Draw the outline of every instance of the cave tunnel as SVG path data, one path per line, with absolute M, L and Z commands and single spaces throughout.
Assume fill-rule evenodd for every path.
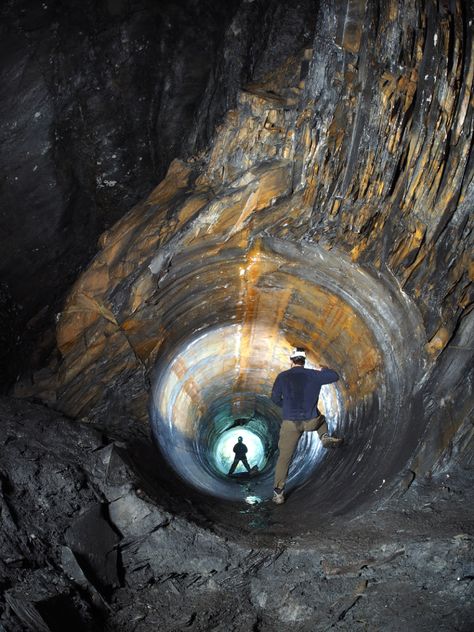
M 2 346 L 0 417 L 0 627 L 13 632 L 70 630 L 144 632 L 150 629 L 247 632 L 357 630 L 468 632 L 472 629 L 472 509 L 473 311 L 474 103 L 473 3 L 450 0 L 227 0 L 144 0 L 56 1 L 10 0 L 1 7 L 0 163 L 5 183 L 0 192 L 0 342 Z M 324 449 L 316 432 L 303 433 L 292 461 L 283 506 L 271 503 L 282 413 L 269 397 L 277 375 L 288 368 L 292 348 L 305 348 L 308 368 L 331 367 L 341 379 L 322 388 L 318 403 L 332 433 L 345 439 L 337 450 Z M 248 446 L 249 475 L 242 464 L 229 476 L 238 437 Z
M 416 308 L 382 278 L 375 279 L 339 254 L 277 240 L 264 240 L 247 254 L 223 250 L 210 262 L 200 248 L 190 249 L 174 259 L 172 268 L 160 286 L 161 320 L 167 333 L 165 348 L 153 370 L 150 412 L 153 434 L 168 463 L 188 482 L 205 493 L 224 499 L 241 499 L 248 495 L 247 487 L 223 476 L 218 454 L 219 442 L 231 428 L 247 429 L 263 447 L 265 458 L 259 462 L 260 474 L 251 482 L 252 495 L 264 499 L 271 497 L 273 472 L 281 415 L 269 397 L 277 374 L 289 366 L 290 346 L 304 346 L 315 364 L 335 367 L 342 377 L 341 382 L 322 388 L 321 404 L 332 430 L 337 429 L 346 439 L 345 450 L 336 454 L 325 454 L 315 433 L 309 433 L 301 440 L 290 474 L 289 488 L 303 487 L 293 498 L 309 521 L 323 512 L 340 512 L 365 501 L 397 471 L 419 428 L 413 393 L 420 377 L 423 355 L 420 318 Z M 409 336 L 418 353 L 405 355 L 403 342 Z

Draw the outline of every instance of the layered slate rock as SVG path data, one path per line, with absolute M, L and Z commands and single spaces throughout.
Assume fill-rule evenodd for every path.
M 466 419 L 472 402 L 472 237 L 473 167 L 471 151 L 473 62 L 469 6 L 438 7 L 406 1 L 402 7 L 397 3 L 321 3 L 313 46 L 291 56 L 278 69 L 245 86 L 212 141 L 209 150 L 185 161 L 173 162 L 164 181 L 147 198 L 101 237 L 101 250 L 69 294 L 57 326 L 58 361 L 17 391 L 37 395 L 72 416 L 113 417 L 110 410 L 121 410 L 125 418 L 146 421 L 150 378 L 157 359 L 196 331 L 234 320 L 245 329 L 235 360 L 244 381 L 257 328 L 263 325 L 265 336 L 285 338 L 285 344 L 304 344 L 318 358 L 328 360 L 342 373 L 348 386 L 344 396 L 346 410 L 374 416 L 373 401 L 395 395 L 394 420 L 413 429 L 394 450 L 405 464 L 423 431 L 430 448 L 411 468 L 427 471 Z M 310 271 L 327 251 L 352 266 L 361 293 L 373 298 L 373 308 L 355 300 L 354 280 L 333 282 L 315 310 L 309 298 L 307 279 L 294 266 L 294 254 L 301 247 Z M 377 334 L 376 308 L 383 293 L 392 296 L 393 304 L 406 306 L 407 321 L 391 332 L 397 343 L 384 345 L 383 327 Z M 290 269 L 299 283 L 292 285 L 279 272 Z M 387 388 L 389 374 L 404 386 Z M 385 315 L 399 312 L 382 300 Z M 366 276 L 381 287 L 373 291 Z M 198 297 L 203 287 L 208 293 L 205 300 Z M 411 391 L 402 384 L 409 379 Z
M 124 632 L 144 632 L 155 626 L 165 630 L 204 632 L 210 629 L 246 632 L 254 628 L 263 632 L 300 630 L 304 632 L 356 629 L 367 622 L 382 629 L 395 632 L 401 629 L 446 632 L 456 629 L 468 632 L 472 618 L 471 584 L 473 571 L 469 556 L 472 549 L 472 514 L 468 511 L 473 489 L 462 485 L 461 458 L 449 476 L 434 476 L 429 485 L 415 482 L 404 496 L 387 507 L 348 523 L 342 519 L 332 525 L 322 524 L 306 538 L 282 539 L 274 536 L 280 519 L 280 508 L 250 507 L 255 526 L 251 535 L 243 538 L 237 512 L 234 537 L 210 524 L 196 524 L 201 503 L 184 503 L 178 512 L 173 490 L 156 487 L 129 465 L 134 446 L 86 424 L 69 420 L 45 407 L 3 398 L 0 402 L 0 445 L 3 453 L 0 474 L 0 583 L 0 625 L 10 632 L 29 630 L 54 632 L 58 629 Z M 132 439 L 136 442 L 145 437 L 139 431 Z
M 177 60 L 170 72 L 183 87 L 196 122 L 188 137 L 167 81 L 160 103 L 157 127 L 173 146 L 141 171 L 134 150 L 126 158 L 139 179 L 116 172 L 126 203 L 143 195 L 149 180 L 186 146 L 193 157 L 176 160 L 150 196 L 101 236 L 99 253 L 72 289 L 57 322 L 57 353 L 44 370 L 18 384 L 16 393 L 37 398 L 77 419 L 19 401 L 0 401 L 2 461 L 0 468 L 0 624 L 10 630 L 149 630 L 302 630 L 353 629 L 370 624 L 388 631 L 471 629 L 472 521 L 472 249 L 472 8 L 466 3 L 371 2 L 339 2 L 301 3 L 245 2 L 231 21 L 220 60 L 207 85 L 195 85 Z M 338 453 L 323 457 L 282 508 L 249 496 L 250 504 L 221 502 L 197 492 L 179 478 L 150 443 L 146 423 L 150 414 L 156 439 L 166 423 L 170 448 L 182 449 L 182 433 L 194 448 L 184 466 L 204 461 L 207 435 L 200 430 L 224 413 L 244 422 L 252 408 L 274 420 L 264 400 L 292 345 L 304 344 L 312 361 L 335 365 L 343 379 L 326 400 L 330 419 L 344 434 L 346 442 Z M 84 111 L 98 121 L 84 152 L 78 100 L 73 107 L 71 140 L 79 142 L 78 161 L 105 140 L 132 146 L 129 129 L 108 135 L 103 102 L 94 98 Z M 78 197 L 104 201 L 101 229 L 123 212 L 119 189 L 106 184 L 96 197 L 80 174 L 96 174 L 87 162 L 77 164 Z M 149 13 L 133 13 L 134 3 L 107 2 L 107 11 L 122 34 L 123 18 L 147 32 Z M 36 123 L 46 173 L 54 172 L 49 104 Z M 19 308 L 2 285 L 0 317 L 9 341 L 19 336 L 10 318 Z M 114 95 L 110 115 L 122 117 L 120 90 L 130 77 L 119 69 L 104 76 Z M 108 28 L 94 30 L 93 50 L 116 50 Z M 35 19 L 20 28 L 32 43 L 42 42 L 38 7 Z M 34 84 L 33 99 L 49 103 L 44 86 Z M 78 246 L 89 229 L 78 211 Z M 29 87 L 36 67 L 33 63 L 22 76 Z M 71 216 L 52 205 L 68 227 Z M 213 139 L 214 122 L 227 112 Z
M 3 255 L 0 264 L 0 282 L 6 284 L 18 309 L 17 318 L 21 336 L 11 334 L 4 348 L 10 364 L 4 389 L 15 380 L 21 369 L 39 368 L 52 347 L 50 331 L 68 289 L 96 252 L 98 237 L 152 190 L 174 158 L 193 154 L 206 145 L 215 127 L 235 101 L 238 87 L 274 67 L 312 38 L 315 0 L 300 0 L 296 12 L 284 0 L 249 3 L 238 0 L 185 0 L 178 2 L 149 0 L 86 2 L 71 0 L 65 5 L 55 0 L 38 4 L 33 0 L 10 0 L 1 6 L 2 93 L 0 97 L 1 139 L 0 163 L 4 180 L 0 196 L 0 237 Z

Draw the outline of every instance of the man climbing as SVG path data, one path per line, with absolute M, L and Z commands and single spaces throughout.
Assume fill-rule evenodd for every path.
M 249 473 L 251 469 L 246 456 L 248 450 L 247 446 L 243 442 L 243 438 L 239 435 L 238 441 L 233 448 L 233 452 L 235 453 L 235 457 L 233 462 L 229 470 L 228 476 L 232 475 L 236 468 L 240 460 L 244 466 Z
M 278 448 L 279 454 L 275 472 L 273 502 L 280 504 L 285 502 L 284 489 L 290 464 L 300 438 L 304 431 L 317 431 L 324 448 L 337 447 L 343 442 L 342 438 L 332 437 L 328 435 L 328 428 L 325 417 L 319 411 L 317 407 L 320 391 L 322 385 L 336 382 L 340 378 L 334 370 L 324 367 L 318 370 L 304 368 L 306 355 L 305 350 L 301 348 L 295 348 L 290 356 L 291 368 L 280 373 L 277 377 L 273 386 L 271 398 L 274 403 L 283 408 Z

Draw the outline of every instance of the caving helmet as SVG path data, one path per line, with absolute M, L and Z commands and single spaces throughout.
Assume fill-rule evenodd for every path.
M 302 358 L 306 359 L 306 354 L 304 349 L 299 347 L 295 347 L 292 351 L 290 355 L 290 359 L 292 360 L 296 358 Z

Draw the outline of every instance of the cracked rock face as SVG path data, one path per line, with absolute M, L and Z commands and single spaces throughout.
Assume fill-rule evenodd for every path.
M 15 400 L 0 400 L 0 443 L 2 450 L 0 505 L 2 528 L 0 532 L 0 623 L 8 632 L 71 630 L 145 631 L 157 626 L 166 630 L 226 630 L 271 632 L 275 630 L 322 631 L 330 628 L 346 630 L 368 625 L 384 630 L 469 631 L 472 618 L 471 584 L 472 520 L 468 501 L 472 488 L 462 487 L 463 471 L 451 472 L 452 478 L 435 477 L 429 485 L 414 484 L 403 498 L 393 499 L 390 506 L 347 523 L 343 520 L 313 530 L 310 543 L 297 538 L 285 539 L 271 537 L 272 521 L 278 520 L 279 508 L 257 508 L 252 515 L 261 522 L 249 539 L 233 540 L 157 504 L 156 488 L 138 476 L 129 463 L 130 446 L 80 422 L 71 421 L 47 409 Z M 198 516 L 200 507 L 189 505 L 187 512 Z
M 151 420 L 154 437 L 167 464 L 185 481 L 211 495 L 242 498 L 242 491 L 221 482 L 209 465 L 210 438 L 237 420 L 258 416 L 269 421 L 268 452 L 277 450 L 269 393 L 276 374 L 285 367 L 290 346 L 305 346 L 312 362 L 332 366 L 343 378 L 325 397 L 330 424 L 346 437 L 346 447 L 337 456 L 314 458 L 294 480 L 312 482 L 298 497 L 305 525 L 315 519 L 313 511 L 339 513 L 382 499 L 403 472 L 425 475 L 462 428 L 472 404 L 472 217 L 469 213 L 474 194 L 470 156 L 472 113 L 469 97 L 472 81 L 471 41 L 461 28 L 470 18 L 469 8 L 437 9 L 407 2 L 403 10 L 395 4 L 373 5 L 320 5 L 313 45 L 287 57 L 279 67 L 244 86 L 205 154 L 172 163 L 167 175 L 146 200 L 134 208 L 101 237 L 99 254 L 71 290 L 56 328 L 59 359 L 35 377 L 32 385 L 19 384 L 17 394 L 33 394 L 70 415 L 110 422 L 118 405 L 124 416 L 141 424 Z M 271 490 L 271 459 L 259 478 L 264 496 Z
M 5 377 L 11 382 L 25 365 L 39 366 L 53 346 L 51 336 L 44 336 L 45 328 L 54 326 L 53 317 L 60 309 L 65 292 L 95 252 L 98 236 L 148 193 L 164 175 L 172 158 L 198 152 L 208 141 L 216 124 L 234 102 L 238 86 L 272 67 L 312 38 L 314 1 L 300 2 L 295 13 L 282 2 L 243 3 L 238 0 L 189 0 L 156 2 L 152 0 L 68 2 L 66 7 L 56 0 L 40 3 L 29 0 L 9 0 L 1 6 L 2 94 L 0 98 L 1 138 L 0 164 L 4 180 L 1 193 L 0 236 L 3 256 L 0 262 L 0 282 L 7 285 L 18 308 L 18 321 L 23 331 L 20 341 L 13 335 L 8 342 L 17 347 L 9 355 L 11 365 Z M 31 285 L 32 274 L 36 280 L 36 288 Z
M 472 309 L 473 103 L 472 4 L 362 1 L 196 3 L 189 0 L 179 12 L 173 3 L 106 2 L 87 13 L 66 13 L 54 2 L 41 9 L 8 3 L 3 10 L 13 33 L 1 43 L 11 60 L 5 70 L 5 151 L 12 213 L 21 194 L 34 212 L 26 223 L 18 213 L 9 225 L 22 237 L 8 245 L 0 303 L 1 333 L 11 348 L 18 331 L 9 315 L 24 312 L 17 324 L 62 292 L 93 249 L 91 240 L 101 231 L 98 253 L 69 290 L 58 317 L 55 335 L 37 345 L 31 366 L 49 363 L 16 383 L 15 396 L 39 400 L 58 413 L 16 401 L 2 402 L 2 560 L 3 620 L 14 629 L 59 629 L 67 618 L 79 629 L 143 630 L 158 626 L 171 630 L 307 630 L 348 629 L 469 630 L 472 619 L 469 602 L 472 513 Z M 321 402 L 331 429 L 344 436 L 344 446 L 329 455 L 314 437 L 306 437 L 297 451 L 284 507 L 269 504 L 280 418 L 269 396 L 274 377 L 287 366 L 292 346 L 306 347 L 310 363 L 336 368 L 342 379 L 322 392 Z M 266 455 L 257 477 L 228 479 L 215 467 L 218 439 L 240 427 L 256 435 Z M 43 331 L 49 308 L 45 307 L 27 326 Z M 41 153 L 42 180 L 19 179 L 34 169 Z M 32 260 L 44 297 L 30 286 Z M 33 261 L 27 251 L 41 241 L 46 251 Z

